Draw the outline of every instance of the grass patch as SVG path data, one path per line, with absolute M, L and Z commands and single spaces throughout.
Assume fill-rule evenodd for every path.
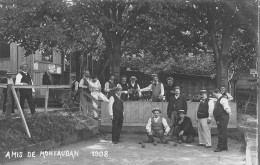
M 62 112 L 63 113 L 58 113 L 32 117 L 26 119 L 31 135 L 31 139 L 27 135 L 21 119 L 21 118 L 8 120 L 6 119 L 0 121 L 0 152 L 11 150 L 16 148 L 23 147 L 30 144 L 34 144 L 45 141 L 49 140 L 53 140 L 57 142 L 61 140 L 65 137 L 71 134 L 77 130 L 88 127 L 86 121 L 79 116 L 70 113 Z

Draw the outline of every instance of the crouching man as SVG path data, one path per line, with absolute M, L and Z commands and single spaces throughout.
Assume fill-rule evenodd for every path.
M 148 121 L 147 126 L 146 124 L 146 128 L 148 135 L 148 143 L 150 143 L 154 142 L 154 137 L 155 137 L 159 138 L 161 143 L 167 143 L 167 136 L 170 130 L 170 127 L 169 127 L 165 118 L 160 116 L 161 114 L 161 110 L 160 112 L 159 108 L 155 108 L 152 112 L 153 113 L 153 117 L 151 117 Z
M 178 112 L 178 116 L 179 116 L 176 129 L 177 137 L 178 141 L 176 142 L 180 143 L 184 142 L 188 143 L 192 143 L 194 141 L 195 131 L 190 118 L 187 116 L 184 110 L 179 110 Z

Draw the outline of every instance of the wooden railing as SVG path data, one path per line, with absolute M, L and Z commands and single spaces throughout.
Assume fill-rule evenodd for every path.
M 49 89 L 70 89 L 70 86 L 68 85 L 26 85 L 0 84 L 0 88 L 5 88 L 7 89 L 7 93 L 6 110 L 6 118 L 11 118 L 11 111 L 13 102 L 12 95 L 13 95 L 15 102 L 20 113 L 19 113 L 22 120 L 28 136 L 31 137 L 29 129 L 25 119 L 23 111 L 20 104 L 19 99 L 17 95 L 16 88 L 29 89 L 33 89 L 31 88 L 38 89 L 46 89 L 44 112 L 46 114 L 47 114 L 49 95 Z M 80 89 L 80 94 L 81 92 L 80 99 L 81 103 L 80 104 L 80 110 L 82 110 L 84 115 L 88 114 L 88 111 L 90 108 L 95 110 L 98 111 L 99 111 L 95 106 L 94 108 L 92 100 L 93 101 L 98 104 L 100 102 L 96 99 L 89 93 L 85 90 L 81 88 Z M 87 109 L 87 113 L 86 111 Z

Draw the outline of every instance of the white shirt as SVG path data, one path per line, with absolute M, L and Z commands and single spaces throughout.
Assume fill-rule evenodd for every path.
M 98 86 L 97 86 L 91 81 L 90 80 L 92 79 L 88 78 L 87 77 L 87 81 L 91 88 L 98 88 Z M 84 79 L 83 77 L 80 81 L 79 86 L 80 87 L 82 88 L 83 86 L 83 88 L 87 86 L 84 85 Z
M 220 103 L 223 107 L 225 111 L 229 114 L 230 117 L 231 114 L 231 109 L 229 105 L 228 100 L 225 98 L 221 98 Z M 218 99 L 223 95 L 220 94 L 218 98 Z
M 153 117 L 149 119 L 147 124 L 146 127 L 147 132 L 151 132 L 152 119 L 155 119 L 153 120 L 157 123 L 160 117 L 155 118 L 156 117 Z M 170 129 L 170 128 L 167 123 L 166 119 L 163 117 L 160 118 L 162 118 L 162 122 L 166 133 L 169 133 Z
M 109 106 L 109 112 L 110 116 L 113 116 L 113 108 L 114 98 L 112 95 L 109 99 L 109 103 L 108 108 Z M 116 93 L 115 95 L 119 98 L 120 98 Z M 124 112 L 123 111 L 123 113 L 124 113 Z
M 71 83 L 74 83 L 75 81 L 75 89 L 73 90 L 78 91 L 79 84 L 76 80 Z
M 227 98 L 228 96 L 228 101 L 232 101 L 233 99 L 234 98 L 230 95 L 232 94 L 230 94 L 227 92 L 226 91 Z
M 90 85 L 91 86 L 90 91 L 92 92 L 99 91 L 97 90 L 101 89 L 101 85 L 99 80 L 95 81 L 97 82 L 90 81 L 94 84 Z
M 7 84 L 14 84 L 14 82 L 12 78 L 7 78 Z
M 151 84 L 147 87 L 139 90 L 142 92 L 145 91 L 152 91 L 152 85 L 154 84 Z M 159 94 L 163 96 L 164 94 L 164 87 L 162 83 L 161 84 L 161 94 Z M 158 83 L 157 82 L 157 84 L 158 84 Z
M 113 81 L 110 80 L 107 82 L 106 81 L 104 90 L 105 92 L 109 92 L 111 89 L 109 87 L 109 81 L 111 82 Z M 122 86 L 118 83 L 116 87 L 120 87 Z
M 24 85 L 24 83 L 21 83 L 21 80 L 23 76 L 19 73 L 16 75 L 16 79 L 15 84 L 20 85 Z M 27 75 L 29 73 L 22 71 L 20 71 Z M 34 88 L 32 88 L 32 92 L 35 92 Z M 33 86 L 33 82 L 31 79 L 31 83 Z
M 214 103 L 214 101 L 210 99 L 209 98 L 208 105 L 208 111 L 209 115 L 208 119 L 212 119 L 210 118 L 213 117 Z M 202 102 L 203 102 L 203 100 L 199 101 Z

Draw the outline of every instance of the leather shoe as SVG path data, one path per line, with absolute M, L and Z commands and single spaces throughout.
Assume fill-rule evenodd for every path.
M 182 144 L 182 140 L 178 140 L 177 143 Z
M 112 143 L 114 144 L 118 144 L 118 142 L 113 141 Z
M 216 152 L 221 152 L 223 150 L 219 148 L 217 148 L 213 151 Z
M 211 146 L 205 146 L 205 148 L 211 148 Z
M 197 144 L 197 146 L 205 146 L 205 144 Z

